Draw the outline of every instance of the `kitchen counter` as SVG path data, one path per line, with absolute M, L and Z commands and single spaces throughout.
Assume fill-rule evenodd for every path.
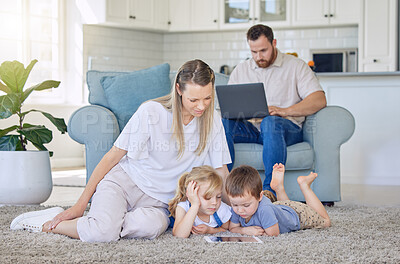
M 400 71 L 395 71 L 393 72 L 334 72 L 320 73 L 316 73 L 317 78 L 322 77 L 352 77 L 371 76 L 400 76 Z
M 400 159 L 400 123 L 398 120 L 400 113 L 399 101 L 400 95 L 400 71 L 394 72 L 371 72 L 349 73 L 318 73 L 316 74 L 326 94 L 328 105 L 335 105 L 342 106 L 349 110 L 354 116 L 356 125 L 355 131 L 353 137 L 341 147 L 341 182 L 348 184 L 394 185 L 400 185 L 400 172 L 398 162 Z

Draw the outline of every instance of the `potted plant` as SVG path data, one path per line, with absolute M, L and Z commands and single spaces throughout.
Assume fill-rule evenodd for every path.
M 23 111 L 22 107 L 25 101 L 33 91 L 40 91 L 59 87 L 60 81 L 47 80 L 26 89 L 24 87 L 31 71 L 37 60 L 34 60 L 25 68 L 23 64 L 17 61 L 6 61 L 1 64 L 0 69 L 0 90 L 6 94 L 0 96 L 0 119 L 6 119 L 14 116 L 18 120 L 16 124 L 6 128 L 0 127 L 0 204 L 39 204 L 45 201 L 50 196 L 52 188 L 51 170 L 49 157 L 54 153 L 48 151 L 44 145 L 50 142 L 53 138 L 52 131 L 48 129 L 43 125 L 36 125 L 25 122 L 25 118 L 28 114 L 35 113 L 40 113 L 52 123 L 61 133 L 65 133 L 67 129 L 64 119 L 54 117 L 50 114 L 39 110 L 33 109 L 27 111 Z M 39 151 L 27 150 L 28 143 L 37 148 Z

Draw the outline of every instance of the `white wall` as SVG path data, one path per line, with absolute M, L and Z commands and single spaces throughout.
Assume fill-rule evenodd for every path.
M 400 75 L 385 73 L 382 74 L 351 76 L 319 77 L 320 82 L 326 93 L 328 104 L 342 106 L 349 110 L 353 115 L 355 119 L 355 131 L 351 139 L 341 147 L 341 182 L 352 184 L 391 185 L 400 185 L 400 122 L 398 122 L 398 116 L 400 116 L 400 109 L 398 106 L 398 101 L 400 97 Z

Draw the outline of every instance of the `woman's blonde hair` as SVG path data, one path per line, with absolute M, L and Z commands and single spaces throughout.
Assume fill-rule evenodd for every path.
M 175 217 L 175 211 L 178 203 L 184 201 L 188 200 L 186 195 L 186 191 L 188 184 L 192 181 L 198 183 L 202 183 L 209 182 L 210 184 L 208 188 L 204 194 L 204 198 L 209 199 L 215 191 L 223 188 L 223 181 L 220 175 L 216 171 L 216 170 L 209 166 L 205 165 L 200 167 L 194 167 L 191 172 L 187 172 L 181 175 L 180 179 L 179 179 L 177 188 L 175 196 L 170 200 L 169 205 L 169 210 L 172 216 Z
M 212 83 L 211 103 L 199 119 L 200 133 L 200 140 L 195 153 L 199 155 L 203 152 L 207 144 L 207 141 L 212 128 L 213 122 L 215 91 L 214 82 L 215 84 L 215 75 L 212 69 L 203 61 L 196 59 L 187 62 L 181 66 L 176 75 L 170 94 L 159 98 L 154 99 L 154 101 L 158 102 L 164 106 L 168 111 L 172 111 L 173 117 L 172 132 L 178 143 L 178 158 L 183 155 L 185 148 L 182 115 L 182 98 L 177 89 L 177 83 L 182 94 L 184 92 L 188 83 L 203 86 L 205 86 Z

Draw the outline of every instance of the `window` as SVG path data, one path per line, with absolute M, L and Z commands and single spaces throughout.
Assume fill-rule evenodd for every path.
M 61 10 L 62 0 L 0 0 L 0 35 L 0 40 L 2 48 L 0 50 L 0 62 L 8 60 L 17 60 L 21 62 L 26 66 L 34 59 L 38 60 L 29 77 L 26 87 L 50 79 L 61 81 L 63 76 L 62 70 L 63 52 L 61 38 L 63 35 L 61 23 L 63 19 Z M 63 89 L 53 89 L 32 94 L 28 100 L 32 103 L 57 103 L 63 101 L 64 97 Z

